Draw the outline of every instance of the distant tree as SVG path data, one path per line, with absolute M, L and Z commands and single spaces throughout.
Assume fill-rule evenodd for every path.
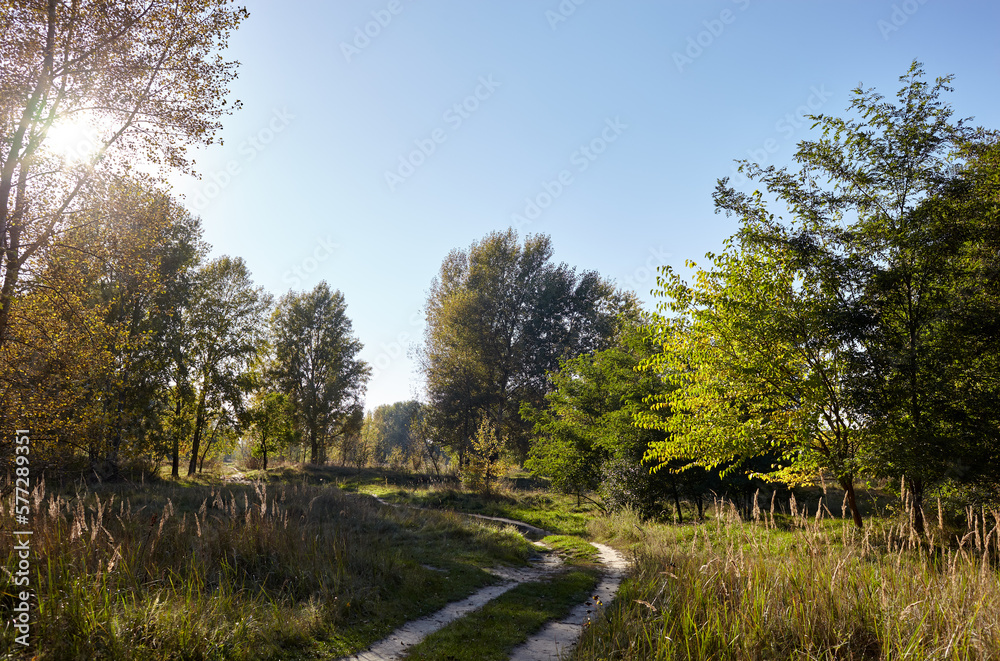
M 397 448 L 402 455 L 408 458 L 414 454 L 414 450 L 411 435 L 411 423 L 421 410 L 421 405 L 417 400 L 408 401 L 382 405 L 365 415 L 364 423 L 365 429 L 364 433 L 370 434 L 375 448 L 376 458 L 379 462 L 384 462 L 389 455 Z M 418 451 L 418 454 L 422 454 L 422 449 Z
M 335 438 L 346 438 L 359 432 L 363 414 L 363 394 L 370 372 L 369 366 L 356 357 L 363 345 L 353 335 L 343 296 L 339 291 L 331 291 L 326 282 L 321 282 L 312 291 L 299 294 L 290 292 L 281 298 L 272 318 L 272 329 L 276 354 L 274 377 L 281 390 L 287 393 L 295 411 L 296 427 L 304 441 L 309 444 L 311 463 L 319 463 L 328 443 Z
M 547 235 L 528 236 L 521 245 L 514 230 L 490 234 L 467 249 L 450 252 L 432 286 L 426 307 L 427 325 L 422 361 L 432 419 L 439 440 L 450 448 L 463 464 L 483 416 L 488 416 L 497 435 L 508 439 L 515 454 L 522 457 L 528 452 L 530 427 L 518 415 L 522 402 L 540 403 L 550 386 L 547 374 L 558 368 L 560 360 L 605 347 L 614 328 L 617 311 L 634 303 L 593 272 L 577 273 L 565 264 L 553 265 L 551 243 Z
M 612 347 L 564 361 L 560 369 L 552 374 L 553 390 L 546 394 L 544 408 L 525 403 L 521 413 L 534 424 L 534 436 L 526 467 L 534 473 L 551 478 L 554 487 L 579 499 L 592 492 L 601 492 L 605 505 L 614 510 L 629 505 L 646 516 L 654 515 L 659 499 L 672 496 L 682 521 L 679 498 L 688 494 L 677 490 L 683 479 L 666 471 L 653 475 L 643 459 L 649 445 L 664 440 L 663 431 L 635 426 L 635 418 L 648 398 L 666 393 L 669 388 L 656 373 L 636 370 L 640 363 L 655 352 L 650 321 L 637 313 L 623 320 Z
M 253 454 L 261 458 L 263 470 L 267 470 L 269 453 L 277 452 L 288 445 L 294 438 L 294 412 L 288 397 L 283 393 L 263 390 L 256 395 L 247 416 L 251 429 L 251 435 L 255 442 Z
M 265 343 L 267 312 L 271 305 L 271 297 L 261 287 L 254 287 L 245 263 L 239 258 L 221 257 L 210 262 L 198 270 L 193 286 L 192 301 L 186 312 L 190 343 L 187 350 L 191 373 L 191 383 L 196 395 L 193 433 L 188 475 L 196 473 L 201 442 L 210 420 L 226 411 L 235 417 L 242 413 L 245 395 L 253 388 L 251 369 Z

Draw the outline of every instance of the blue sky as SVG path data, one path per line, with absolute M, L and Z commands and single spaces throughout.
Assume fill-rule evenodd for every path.
M 637 292 L 652 309 L 657 264 L 682 265 L 718 248 L 735 229 L 735 221 L 713 213 L 711 194 L 717 178 L 731 174 L 735 158 L 787 165 L 798 141 L 811 136 L 801 112 L 843 114 L 858 83 L 892 97 L 912 59 L 923 62 L 929 78 L 953 73 L 955 90 L 948 98 L 959 116 L 974 116 L 978 124 L 1000 129 L 1000 3 L 936 0 L 682 1 L 578 0 L 390 0 L 256 1 L 246 3 L 252 15 L 232 38 L 227 57 L 242 62 L 231 91 L 244 108 L 225 120 L 224 143 L 196 154 L 201 181 L 175 175 L 174 190 L 200 216 L 215 253 L 245 257 L 256 281 L 277 295 L 326 282 L 343 292 L 366 360 L 376 368 L 366 399 L 369 407 L 419 395 L 420 381 L 409 353 L 422 339 L 425 294 L 446 253 L 513 224 L 524 233 L 550 234 L 558 261 L 600 273 Z

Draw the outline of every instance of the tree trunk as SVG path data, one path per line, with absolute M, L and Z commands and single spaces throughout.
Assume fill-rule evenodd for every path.
M 187 475 L 190 477 L 196 473 L 198 463 L 200 439 L 204 423 L 204 411 L 205 407 L 206 387 L 207 383 L 203 383 L 199 399 L 196 415 L 195 427 L 192 444 L 191 456 Z
M 863 522 L 858 508 L 853 481 L 853 476 L 842 478 L 840 482 L 841 486 L 845 491 L 847 495 L 848 503 L 854 523 L 858 529 L 863 528 Z
M 175 421 L 177 421 L 178 429 L 174 435 L 173 445 L 173 449 L 171 476 L 175 478 L 179 478 L 179 443 L 180 439 L 179 420 L 182 408 L 179 394 L 175 410 Z
M 922 505 L 924 493 L 924 485 L 921 478 L 913 478 L 908 480 L 912 498 L 913 516 L 912 518 L 914 530 L 918 535 L 923 536 L 925 532 L 925 525 Z
M 677 514 L 679 524 L 683 524 L 683 517 L 679 495 L 678 490 L 674 484 L 673 491 L 673 496 Z
M 311 452 L 310 463 L 314 465 L 318 463 L 318 440 L 316 432 L 314 427 L 310 429 L 310 438 Z

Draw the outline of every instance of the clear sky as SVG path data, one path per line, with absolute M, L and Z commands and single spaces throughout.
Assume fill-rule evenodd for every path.
M 929 78 L 953 73 L 955 92 L 948 97 L 956 112 L 990 128 L 1000 128 L 1000 2 L 954 0 L 713 0 L 709 1 L 593 0 L 250 0 L 250 17 L 234 36 L 226 56 L 242 63 L 231 93 L 244 108 L 225 120 L 224 143 L 196 155 L 202 180 L 174 177 L 175 192 L 201 217 L 214 253 L 245 257 L 256 281 L 277 295 L 313 287 L 322 279 L 343 292 L 365 359 L 376 368 L 367 395 L 368 408 L 419 395 L 420 379 L 408 354 L 423 338 L 422 308 L 429 286 L 447 252 L 514 224 L 521 232 L 551 235 L 557 261 L 596 271 L 635 291 L 652 309 L 656 264 L 676 266 L 720 248 L 736 221 L 713 213 L 711 194 L 717 179 L 732 173 L 734 158 L 785 165 L 810 126 L 798 118 L 804 112 L 843 114 L 858 83 L 892 97 L 912 59 L 923 62 Z

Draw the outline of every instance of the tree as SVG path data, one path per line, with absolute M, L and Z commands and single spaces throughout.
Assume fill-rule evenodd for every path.
M 415 418 L 421 414 L 422 405 L 416 400 L 380 405 L 365 415 L 363 434 L 367 434 L 371 437 L 377 460 L 384 463 L 388 457 L 394 453 L 410 461 L 417 471 L 426 452 L 420 441 L 412 433 L 412 426 Z
M 972 412 L 997 393 L 995 363 L 971 352 L 996 347 L 991 331 L 1000 317 L 988 296 L 969 295 L 972 281 L 982 277 L 985 291 L 997 291 L 995 229 L 996 205 L 996 162 L 988 156 L 997 136 L 953 120 L 951 108 L 940 99 L 951 78 L 928 85 L 918 62 L 913 63 L 893 104 L 871 90 L 856 89 L 850 108 L 859 118 L 813 117 L 823 132 L 820 140 L 801 142 L 794 158 L 803 168 L 797 173 L 743 163 L 741 168 L 793 212 L 788 224 L 770 214 L 761 194 L 740 194 L 721 182 L 716 194 L 717 209 L 741 217 L 742 230 L 709 272 L 699 273 L 696 287 L 688 288 L 668 272 L 662 287 L 679 319 L 672 322 L 676 343 L 667 350 L 684 376 L 671 420 L 680 426 L 660 456 L 692 456 L 702 463 L 728 455 L 761 452 L 769 445 L 783 453 L 787 466 L 775 474 L 796 476 L 820 469 L 833 470 L 851 497 L 851 480 L 859 471 L 905 478 L 913 497 L 914 527 L 923 533 L 922 503 L 927 487 L 972 471 L 972 463 L 996 464 L 997 416 Z M 952 164 L 965 158 L 970 172 Z
M 303 439 L 310 443 L 310 463 L 318 463 L 329 441 L 359 432 L 363 413 L 363 394 L 370 372 L 369 366 L 356 357 L 363 345 L 353 335 L 343 296 L 339 291 L 331 291 L 326 282 L 321 282 L 312 291 L 299 294 L 290 292 L 281 298 L 272 318 L 272 327 L 276 356 L 274 376 L 276 383 L 289 397 L 295 410 L 297 428 Z
M 176 290 L 200 248 L 198 222 L 162 192 L 145 181 L 122 179 L 111 183 L 86 200 L 88 207 L 51 247 L 32 262 L 34 277 L 19 288 L 19 300 L 7 342 L 0 350 L 0 383 L 4 384 L 2 401 L 12 418 L 30 417 L 38 437 L 50 439 L 64 451 L 81 450 L 89 454 L 91 469 L 104 479 L 116 475 L 122 461 L 143 456 L 152 463 L 162 449 L 165 432 L 163 416 L 169 395 L 169 344 L 166 333 L 182 304 Z
M 641 362 L 655 352 L 651 319 L 636 314 L 621 319 L 621 326 L 612 347 L 564 361 L 560 369 L 551 376 L 553 388 L 545 397 L 545 406 L 541 408 L 526 404 L 521 413 L 534 424 L 534 436 L 526 465 L 533 473 L 551 478 L 553 486 L 580 499 L 587 493 L 599 491 L 610 510 L 630 506 L 651 517 L 661 497 L 673 497 L 679 518 L 683 520 L 679 501 L 683 490 L 683 479 L 666 471 L 652 475 L 643 458 L 649 445 L 662 440 L 665 433 L 656 429 L 637 427 L 634 417 L 643 410 L 645 401 L 654 396 L 664 394 L 669 388 L 656 373 L 637 370 Z
M 686 283 L 667 266 L 658 281 L 665 300 L 659 309 L 675 316 L 659 316 L 659 337 L 663 350 L 644 361 L 644 368 L 660 373 L 675 389 L 654 396 L 652 409 L 638 416 L 641 425 L 666 432 L 668 436 L 649 445 L 648 458 L 664 467 L 680 461 L 685 468 L 723 469 L 724 475 L 754 459 L 776 453 L 778 460 L 759 474 L 767 479 L 795 483 L 809 482 L 822 470 L 831 471 L 846 491 L 855 523 L 862 526 L 853 487 L 860 453 L 867 436 L 845 394 L 846 346 L 825 324 L 830 302 L 821 282 L 802 278 L 786 250 L 755 238 L 768 219 L 758 196 L 736 207 L 745 226 L 720 256 L 709 254 L 713 269 L 697 271 L 693 286 Z M 720 205 L 730 204 L 727 198 L 720 198 Z
M 233 29 L 249 14 L 223 0 L 196 0 L 179 4 L 163 0 L 135 3 L 95 0 L 70 3 L 48 1 L 7 3 L 0 17 L 0 30 L 7 36 L 0 46 L 0 78 L 5 82 L 0 97 L 0 268 L 3 272 L 0 288 L 0 347 L 8 341 L 11 311 L 18 296 L 18 283 L 28 262 L 38 256 L 64 228 L 65 220 L 85 210 L 86 192 L 98 189 L 105 173 L 129 171 L 130 159 L 140 156 L 159 166 L 189 169 L 187 146 L 211 144 L 221 116 L 239 105 L 227 106 L 225 96 L 237 64 L 218 57 Z M 54 128 L 74 123 L 90 133 L 93 150 L 78 162 L 61 155 L 50 138 Z
M 508 437 L 517 456 L 527 454 L 530 427 L 520 418 L 519 409 L 523 401 L 540 404 L 549 387 L 548 372 L 558 369 L 560 360 L 605 347 L 614 328 L 617 311 L 633 302 L 592 271 L 579 274 L 565 264 L 551 264 L 552 248 L 548 236 L 528 236 L 521 245 L 513 229 L 491 234 L 465 251 L 456 250 L 449 254 L 432 286 L 426 307 L 427 325 L 422 362 L 433 423 L 442 442 L 450 447 L 464 465 L 470 442 L 484 416 L 488 416 L 498 437 Z
M 244 396 L 252 387 L 251 368 L 265 344 L 266 313 L 271 305 L 271 297 L 262 288 L 253 286 L 249 271 L 242 259 L 225 256 L 211 261 L 199 270 L 194 282 L 191 304 L 186 312 L 190 343 L 186 350 L 193 388 L 197 394 L 194 415 L 194 424 L 188 475 L 196 473 L 201 440 L 210 419 L 229 410 L 237 417 L 244 409 Z
M 498 436 L 489 419 L 484 417 L 481 421 L 476 434 L 471 443 L 471 451 L 469 460 L 462 470 L 463 480 L 468 488 L 486 494 L 492 493 L 496 484 L 509 468 L 505 456 L 508 451 L 507 444 L 503 438 Z
M 268 452 L 273 453 L 286 446 L 294 437 L 293 410 L 286 394 L 270 391 L 263 391 L 257 394 L 255 401 L 248 412 L 248 418 L 253 430 L 253 435 L 256 445 L 253 452 L 255 456 L 260 456 L 262 461 L 262 469 L 266 472 L 268 463 Z

